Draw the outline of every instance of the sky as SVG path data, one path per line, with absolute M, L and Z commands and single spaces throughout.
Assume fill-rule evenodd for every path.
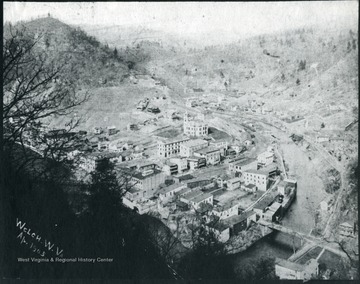
M 68 24 L 77 25 L 89 24 L 100 25 L 117 25 L 136 26 L 140 25 L 178 35 L 222 32 L 235 35 L 252 35 L 276 32 L 285 29 L 297 28 L 305 25 L 344 22 L 357 26 L 358 18 L 358 1 L 319 1 L 313 2 L 307 1 L 305 2 L 186 2 L 82 2 L 46 2 L 4 2 L 4 21 L 15 22 L 21 20 L 27 20 L 41 16 L 45 16 L 49 13 L 56 18 Z

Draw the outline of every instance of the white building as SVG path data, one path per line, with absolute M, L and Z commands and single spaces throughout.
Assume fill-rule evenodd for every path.
M 319 262 L 315 259 L 310 259 L 306 264 L 302 264 L 296 263 L 283 259 L 276 258 L 275 265 L 275 273 L 280 279 L 295 280 L 309 280 L 315 277 L 319 274 Z
M 149 198 L 153 196 L 156 190 L 158 189 L 159 185 L 165 182 L 165 174 L 159 170 L 155 169 L 146 169 L 148 170 L 139 171 L 136 173 L 132 175 L 132 179 L 131 180 L 133 185 L 136 190 L 137 188 L 139 192 L 141 197 Z
M 186 112 L 184 116 L 184 134 L 193 137 L 202 136 L 206 136 L 208 133 L 208 125 L 204 120 L 204 116 L 196 118 L 192 117 Z
M 194 151 L 202 149 L 208 146 L 208 142 L 206 140 L 198 139 L 194 139 L 185 142 L 180 145 L 180 155 L 185 157 L 189 157 L 193 155 L 194 153 Z
M 269 181 L 269 177 L 267 173 L 262 171 L 254 170 L 248 170 L 243 172 L 243 176 L 245 184 L 252 184 L 256 185 L 258 189 L 262 191 L 266 191 Z
M 273 163 L 274 161 L 274 153 L 267 151 L 264 152 L 258 155 L 257 159 L 258 163 L 259 164 L 263 166 L 267 166 Z
M 236 160 L 232 162 L 229 162 L 229 170 L 230 172 L 241 173 L 244 171 L 249 170 L 256 170 L 257 168 L 257 161 L 254 159 L 250 159 L 250 158 L 248 159 Z
M 229 179 L 227 182 L 227 189 L 230 190 L 234 190 L 239 189 L 241 185 L 241 181 L 240 178 L 232 178 L 234 179 Z
M 225 156 L 226 151 L 228 148 L 228 141 L 224 140 L 215 140 L 217 141 L 212 141 L 210 142 L 210 146 L 214 146 L 212 147 L 219 149 L 222 156 Z
M 188 162 L 186 158 L 172 158 L 171 157 L 170 162 L 176 164 L 178 167 L 178 173 L 181 173 L 187 170 L 188 168 Z
M 209 165 L 215 165 L 219 163 L 220 161 L 220 150 L 212 147 L 209 147 L 205 148 L 195 151 L 194 154 L 195 157 L 201 157 L 206 159 L 206 164 Z
M 163 157 L 169 157 L 177 155 L 181 154 L 180 153 L 180 146 L 185 142 L 189 140 L 189 138 L 177 138 L 179 139 L 174 139 L 162 141 L 158 141 L 158 156 Z
M 161 189 L 157 192 L 159 195 L 160 200 L 165 201 L 170 199 L 174 197 L 176 193 L 185 188 L 186 188 L 186 185 L 178 183 L 176 183 Z
M 212 211 L 213 215 L 218 216 L 220 220 L 223 220 L 233 216 L 238 215 L 238 212 L 239 204 L 235 203 L 226 203 L 228 204 L 215 206 Z

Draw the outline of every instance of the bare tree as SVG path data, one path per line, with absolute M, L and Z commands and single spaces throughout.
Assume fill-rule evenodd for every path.
M 52 62 L 46 53 L 42 52 L 39 46 L 42 36 L 35 38 L 22 27 L 13 27 L 10 25 L 5 28 L 3 40 L 3 104 L 2 108 L 3 114 L 3 146 L 2 150 L 12 156 L 15 144 L 20 145 L 22 150 L 22 160 L 18 167 L 25 167 L 28 163 L 38 159 L 50 158 L 56 159 L 64 156 L 59 153 L 64 151 L 70 141 L 64 138 L 60 144 L 59 140 L 55 143 L 44 143 L 41 131 L 38 131 L 42 123 L 47 119 L 51 119 L 57 116 L 64 116 L 69 115 L 74 108 L 82 103 L 88 98 L 88 94 L 80 95 L 76 94 L 74 84 L 62 78 L 62 67 L 56 67 L 56 63 Z M 28 155 L 26 150 L 29 140 L 41 142 L 43 149 L 43 155 Z M 76 119 L 72 119 L 66 126 L 66 132 L 70 132 L 78 125 L 80 118 Z M 66 138 L 66 134 L 61 137 Z

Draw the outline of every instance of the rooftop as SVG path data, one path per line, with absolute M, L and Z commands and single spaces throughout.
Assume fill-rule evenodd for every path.
M 275 264 L 280 266 L 283 267 L 287 268 L 294 271 L 304 271 L 305 267 L 303 265 L 289 261 L 285 259 L 276 258 L 275 263 Z
M 185 146 L 192 147 L 202 145 L 206 143 L 207 144 L 209 143 L 205 140 L 201 139 L 193 139 L 188 141 L 187 140 L 184 144 Z
M 243 185 L 247 188 L 251 189 L 257 186 L 255 185 L 250 183 L 250 184 L 245 185 L 247 184 Z
M 276 202 L 274 202 L 269 208 L 269 210 L 276 212 L 282 205 L 280 203 Z
M 233 179 L 229 179 L 228 182 L 232 182 L 233 183 L 237 182 L 241 182 L 241 179 L 239 178 L 231 178 Z
M 135 173 L 133 176 L 135 179 L 144 180 L 148 178 L 158 174 L 162 172 L 161 171 L 156 169 L 155 170 L 154 168 L 153 173 L 149 174 L 144 176 L 143 173 L 139 172 L 141 173 Z
M 242 222 L 255 213 L 254 211 L 248 211 L 244 213 L 242 213 L 242 214 L 230 217 L 223 221 L 224 224 L 230 226 L 230 227 L 241 222 Z
M 228 163 L 232 163 L 237 166 L 242 166 L 247 165 L 256 161 L 256 159 L 252 158 L 242 158 L 244 159 L 233 161 L 235 162 L 230 162 Z
M 165 194 L 170 192 L 178 188 L 183 187 L 185 186 L 182 184 L 176 183 L 174 184 L 173 184 L 167 187 L 163 188 L 158 191 L 159 194 Z
M 174 138 L 166 139 L 162 138 L 161 140 L 158 140 L 158 143 L 167 144 L 179 142 L 191 140 L 189 138 L 185 137 L 176 137 Z
M 277 170 L 277 166 L 273 165 L 271 165 L 266 167 L 265 167 L 258 170 L 256 170 L 250 169 L 245 171 L 245 172 L 255 174 L 264 175 L 268 176 L 271 172 L 273 172 Z
M 220 150 L 216 148 L 212 147 L 208 147 L 195 151 L 195 153 L 203 154 L 207 154 L 209 153 L 218 151 L 219 152 Z
M 200 190 L 194 190 L 190 192 L 185 195 L 184 198 L 187 198 L 185 199 L 189 200 L 193 198 L 202 194 L 204 193 Z
M 188 194 L 186 193 L 193 191 L 189 188 L 186 187 L 177 192 L 178 196 L 179 195 Z
M 274 197 L 270 195 L 266 195 L 265 197 L 256 204 L 254 205 L 254 209 L 259 209 L 263 210 L 264 209 L 268 206 L 269 206 L 269 204 L 273 202 L 274 198 Z
M 205 193 L 200 195 L 199 195 L 195 197 L 190 201 L 197 203 L 198 203 L 212 196 L 213 195 L 209 193 Z
M 236 202 L 229 202 L 223 205 L 220 205 L 220 204 L 216 207 L 214 209 L 215 211 L 220 212 L 227 210 L 234 207 L 238 207 L 238 203 Z
M 176 178 L 180 181 L 183 181 L 192 179 L 195 177 L 189 174 L 184 174 L 186 175 L 179 176 Z

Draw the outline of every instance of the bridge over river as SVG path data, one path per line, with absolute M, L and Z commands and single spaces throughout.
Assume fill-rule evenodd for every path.
M 330 251 L 342 257 L 346 258 L 348 257 L 346 253 L 342 250 L 338 243 L 334 242 L 332 242 L 321 237 L 315 237 L 309 234 L 305 234 L 286 227 L 280 224 L 278 224 L 261 219 L 257 222 L 264 227 L 267 227 L 273 230 L 279 231 L 284 233 L 290 235 L 297 237 L 301 240 L 301 245 L 304 246 L 302 245 L 318 246 L 322 248 Z

